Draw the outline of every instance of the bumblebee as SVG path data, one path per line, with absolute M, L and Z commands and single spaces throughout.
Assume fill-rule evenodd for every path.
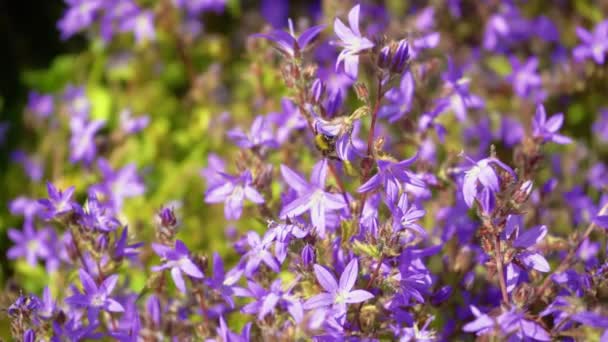
M 316 148 L 322 153 L 324 157 L 335 159 L 339 159 L 335 152 L 335 144 L 336 140 L 335 137 L 328 136 L 321 133 L 317 133 L 314 140 Z

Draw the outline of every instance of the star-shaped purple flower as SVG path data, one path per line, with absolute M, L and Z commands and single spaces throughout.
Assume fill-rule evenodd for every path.
M 165 261 L 161 266 L 153 266 L 151 270 L 157 272 L 166 269 L 170 269 L 171 275 L 176 286 L 182 293 L 186 293 L 186 285 L 182 273 L 194 278 L 202 279 L 204 276 L 202 272 L 196 264 L 191 260 L 189 251 L 185 244 L 180 240 L 176 240 L 174 249 L 167 246 L 153 243 L 152 247 L 157 254 Z
M 264 199 L 261 194 L 253 187 L 251 171 L 246 170 L 239 176 L 234 176 L 221 172 L 217 173 L 223 177 L 224 182 L 213 187 L 208 190 L 205 196 L 205 203 L 216 203 L 225 202 L 224 213 L 227 219 L 239 219 L 242 213 L 244 199 L 246 198 L 253 203 L 260 204 L 264 203 Z
M 73 295 L 65 299 L 66 303 L 75 307 L 82 308 L 87 308 L 88 312 L 89 322 L 93 322 L 97 321 L 98 314 L 102 310 L 110 312 L 123 312 L 124 308 L 120 303 L 111 297 L 111 293 L 116 285 L 118 279 L 118 275 L 112 275 L 108 277 L 98 286 L 97 284 L 87 271 L 79 268 L 79 276 L 84 290 L 83 294 L 78 291 Z
M 345 26 L 340 19 L 336 18 L 334 22 L 334 30 L 340 41 L 335 43 L 344 48 L 340 53 L 336 62 L 336 69 L 343 67 L 347 75 L 353 79 L 357 79 L 359 60 L 359 54 L 364 51 L 371 49 L 375 44 L 367 38 L 363 37 L 359 29 L 360 5 L 357 5 L 351 9 L 348 15 L 349 27 Z
M 498 192 L 500 188 L 499 178 L 491 164 L 496 164 L 508 172 L 514 177 L 516 176 L 513 170 L 507 165 L 495 158 L 485 158 L 476 162 L 467 157 L 468 161 L 474 165 L 466 171 L 462 188 L 464 200 L 469 207 L 471 208 L 478 193 L 479 183 L 483 187 L 488 189 L 494 193 Z
M 608 20 L 604 20 L 596 25 L 592 33 L 581 27 L 576 27 L 576 33 L 578 37 L 582 42 L 582 44 L 576 47 L 573 51 L 574 58 L 578 61 L 582 61 L 588 58 L 593 58 L 596 63 L 602 65 L 604 64 L 606 51 L 608 51 Z
M 265 38 L 272 42 L 280 52 L 292 58 L 299 57 L 301 52 L 323 31 L 326 25 L 322 25 L 314 26 L 306 30 L 298 37 L 296 37 L 293 26 L 293 22 L 290 18 L 288 21 L 289 27 L 289 33 L 279 30 L 275 30 L 268 34 L 260 33 L 251 36 L 254 37 Z
M 64 191 L 57 189 L 51 182 L 47 182 L 48 199 L 41 199 L 37 202 L 44 207 L 44 211 L 43 215 L 45 219 L 49 220 L 57 217 L 69 212 L 73 210 L 73 204 L 72 197 L 74 193 L 75 188 L 73 186 L 68 188 Z
M 302 177 L 285 165 L 281 165 L 281 173 L 286 183 L 297 192 L 297 197 L 292 201 L 284 206 L 280 214 L 281 219 L 299 216 L 306 212 L 310 212 L 311 222 L 321 237 L 325 236 L 326 228 L 326 212 L 338 210 L 342 209 L 346 207 L 343 197 L 339 194 L 331 193 L 325 191 L 325 183 L 327 175 L 327 160 L 324 159 L 315 164 L 311 175 L 310 182 L 306 182 Z
M 558 144 L 568 144 L 572 142 L 570 138 L 557 133 L 563 125 L 564 116 L 561 112 L 554 115 L 547 120 L 547 115 L 544 106 L 538 103 L 532 124 L 533 134 L 535 138 L 541 139 L 542 142 L 546 142 L 551 141 Z
M 355 284 L 358 276 L 358 260 L 355 258 L 348 263 L 341 275 L 338 283 L 335 278 L 327 269 L 320 265 L 316 264 L 314 266 L 315 275 L 319 283 L 326 292 L 316 295 L 309 299 L 304 304 L 304 308 L 308 310 L 330 306 L 338 311 L 338 317 L 346 313 L 347 304 L 361 303 L 375 297 L 370 292 L 363 290 L 352 290 Z

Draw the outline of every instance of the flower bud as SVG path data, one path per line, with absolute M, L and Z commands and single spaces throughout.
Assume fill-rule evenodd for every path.
M 319 103 L 323 97 L 325 93 L 326 88 L 324 82 L 322 81 L 318 78 L 316 78 L 313 82 L 311 87 L 310 94 L 313 101 L 314 102 Z
M 365 84 L 361 83 L 356 83 L 354 87 L 356 95 L 357 95 L 358 99 L 362 101 L 366 101 L 369 96 L 369 92 Z
M 409 45 L 406 40 L 401 40 L 398 44 L 394 54 L 391 61 L 390 71 L 394 73 L 399 74 L 403 73 L 407 69 L 409 58 Z
M 301 255 L 302 261 L 305 266 L 311 265 L 315 260 L 315 254 L 314 249 L 310 244 L 306 244 L 302 250 Z
M 438 306 L 442 303 L 449 298 L 452 292 L 452 287 L 448 285 L 446 285 L 431 295 L 431 301 L 432 305 L 437 306 Z
M 522 204 L 527 201 L 529 197 L 533 187 L 533 185 L 532 181 L 528 180 L 521 185 L 521 187 L 514 193 L 513 198 L 513 200 L 518 204 Z
M 388 69 L 390 66 L 391 51 L 390 46 L 387 46 L 383 47 L 379 54 L 377 62 L 377 66 L 382 69 Z

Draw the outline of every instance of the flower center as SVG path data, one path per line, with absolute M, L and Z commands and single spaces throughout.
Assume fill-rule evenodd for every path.
M 27 250 L 31 252 L 35 252 L 38 250 L 39 246 L 39 242 L 36 240 L 30 240 L 27 244 Z
M 344 304 L 346 300 L 346 296 L 347 294 L 345 292 L 341 291 L 342 292 L 338 292 L 335 298 L 335 303 L 338 304 Z
M 98 307 L 100 307 L 104 305 L 105 301 L 105 295 L 101 293 L 97 293 L 99 294 L 95 294 L 91 299 L 91 306 Z

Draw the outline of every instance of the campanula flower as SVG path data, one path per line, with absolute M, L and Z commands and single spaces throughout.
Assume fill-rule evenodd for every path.
M 82 308 L 86 308 L 88 312 L 89 322 L 96 322 L 100 311 L 117 312 L 124 312 L 124 306 L 110 296 L 118 280 L 118 275 L 114 275 L 108 276 L 99 286 L 87 271 L 80 269 L 79 271 L 79 275 L 83 288 L 83 292 L 82 293 L 76 290 L 76 293 L 65 299 L 66 303 L 75 307 Z
M 516 177 L 512 169 L 507 165 L 495 158 L 485 158 L 476 162 L 467 157 L 468 161 L 473 165 L 466 171 L 462 188 L 464 200 L 469 207 L 472 207 L 479 190 L 479 185 L 490 190 L 494 193 L 498 192 L 500 188 L 499 178 L 491 164 L 496 164 L 509 173 L 514 177 Z
M 375 296 L 366 290 L 352 290 L 355 284 L 358 276 L 358 259 L 352 259 L 344 269 L 343 273 L 340 275 L 339 284 L 337 280 L 327 269 L 320 265 L 314 264 L 314 270 L 317 280 L 325 292 L 314 296 L 304 303 L 304 308 L 308 310 L 330 306 L 337 310 L 339 316 L 346 314 L 347 305 L 364 302 Z
M 322 25 L 314 26 L 306 30 L 298 37 L 294 33 L 293 23 L 290 18 L 288 21 L 289 27 L 289 33 L 279 30 L 275 30 L 268 34 L 261 33 L 255 34 L 253 36 L 267 39 L 276 45 L 274 46 L 282 53 L 292 58 L 296 57 L 300 57 L 301 52 L 305 50 L 310 43 L 325 29 L 326 25 Z
M 206 193 L 205 198 L 205 202 L 210 203 L 214 203 L 225 202 L 224 211 L 226 219 L 237 219 L 241 216 L 243 208 L 243 203 L 245 198 L 256 204 L 264 203 L 264 199 L 261 194 L 257 191 L 253 184 L 252 176 L 250 171 L 246 170 L 238 176 L 234 176 L 221 172 L 218 173 L 223 177 L 224 183 L 211 188 Z
M 547 120 L 547 115 L 544 107 L 542 104 L 538 104 L 536 110 L 532 123 L 533 135 L 536 138 L 541 139 L 542 142 L 546 142 L 551 141 L 558 144 L 568 144 L 572 142 L 571 139 L 558 133 L 563 124 L 564 116 L 562 113 L 555 114 Z
M 359 60 L 359 54 L 374 47 L 374 43 L 367 38 L 363 37 L 359 29 L 359 25 L 360 5 L 357 5 L 351 9 L 348 15 L 349 27 L 345 26 L 340 19 L 336 18 L 334 22 L 334 31 L 340 40 L 336 44 L 344 48 L 340 53 L 336 62 L 336 69 L 343 67 L 346 74 L 353 79 L 357 79 Z
M 396 161 L 383 158 L 377 158 L 378 172 L 359 187 L 358 192 L 361 193 L 373 191 L 381 187 L 385 189 L 389 198 L 396 198 L 403 183 L 409 183 L 424 187 L 424 183 L 416 177 L 414 173 L 409 170 L 409 166 L 413 164 L 417 159 L 418 155 L 417 154 L 410 158 L 400 161 Z
M 44 209 L 43 216 L 48 220 L 55 218 L 72 211 L 73 207 L 72 206 L 74 202 L 72 198 L 74 193 L 75 188 L 72 186 L 63 191 L 56 188 L 51 182 L 47 182 L 47 188 L 48 198 L 38 200 L 38 202 Z
M 170 269 L 171 275 L 175 285 L 182 293 L 186 293 L 186 285 L 182 273 L 194 278 L 202 279 L 204 276 L 202 272 L 196 264 L 191 259 L 189 250 L 181 240 L 176 240 L 174 248 L 159 244 L 152 244 L 152 247 L 158 256 L 159 255 L 163 260 L 163 264 L 158 266 L 153 266 L 152 271 L 158 272 L 166 269 Z
M 579 61 L 582 61 L 588 58 L 592 58 L 597 64 L 603 65 L 605 60 L 605 55 L 608 50 L 608 20 L 604 20 L 596 25 L 592 33 L 581 27 L 576 27 L 576 34 L 583 44 L 576 47 L 573 51 L 574 58 Z
M 290 217 L 300 216 L 306 212 L 310 212 L 311 221 L 320 236 L 324 236 L 326 231 L 326 212 L 331 211 L 339 210 L 346 207 L 343 197 L 339 194 L 326 192 L 324 188 L 327 175 L 327 160 L 323 159 L 314 166 L 311 176 L 310 182 L 306 182 L 302 177 L 285 165 L 281 165 L 281 173 L 286 183 L 297 192 L 297 197 L 292 201 L 284 206 L 279 216 L 284 219 Z

